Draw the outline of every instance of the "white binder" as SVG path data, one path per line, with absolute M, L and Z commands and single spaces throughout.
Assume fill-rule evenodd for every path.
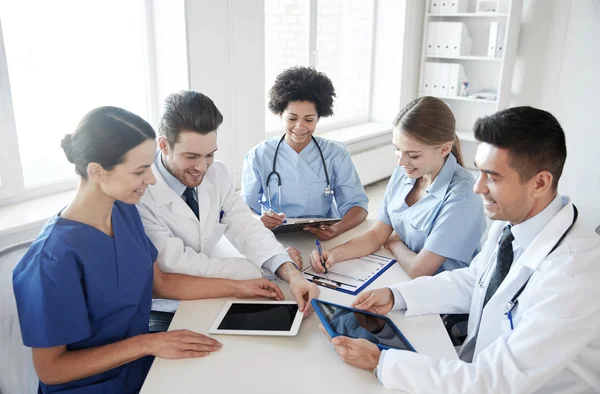
M 434 26 L 433 33 L 434 51 L 434 55 L 439 56 L 444 56 L 445 54 L 443 46 L 444 36 L 446 32 L 446 26 L 447 22 L 433 22 Z
M 431 0 L 430 4 L 430 8 L 429 12 L 432 13 L 440 13 L 440 0 Z
M 451 97 L 459 96 L 460 88 L 463 82 L 467 80 L 464 68 L 461 64 L 454 63 L 449 65 L 447 95 Z
M 428 24 L 427 33 L 427 38 L 426 55 L 435 55 L 435 49 L 437 36 L 437 32 L 436 31 L 438 22 L 431 22 Z
M 446 1 L 446 8 L 441 12 L 450 14 L 457 13 L 462 13 L 467 12 L 467 0 L 450 0 Z
M 450 64 L 446 63 L 438 63 L 438 82 L 439 80 L 438 89 L 438 96 L 448 96 L 448 84 L 449 78 Z
M 504 45 L 505 25 L 501 22 L 497 22 L 495 21 L 490 23 L 490 28 L 489 32 L 488 45 L 487 57 L 496 58 L 502 57 L 504 52 Z
M 423 75 L 421 83 L 421 95 L 430 95 L 434 94 L 432 85 L 433 83 L 434 68 L 436 64 L 431 62 L 425 62 L 423 71 Z
M 459 56 L 470 55 L 471 49 L 471 39 L 468 34 L 467 29 L 465 24 L 461 22 L 445 22 L 448 26 L 447 32 L 447 36 L 450 43 L 448 51 L 446 56 Z

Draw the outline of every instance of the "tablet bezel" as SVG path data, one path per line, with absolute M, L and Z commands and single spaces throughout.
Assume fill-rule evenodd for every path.
M 350 311 L 372 316 L 386 320 L 403 341 L 407 345 L 408 349 L 400 349 L 374 343 L 380 350 L 388 350 L 388 349 L 416 351 L 412 345 L 390 318 L 386 316 L 376 314 L 342 305 L 317 299 L 312 299 L 311 303 L 315 312 L 331 338 L 342 335 L 334 331 L 333 327 L 329 323 L 329 321 L 321 309 L 319 304 L 328 304 Z
M 341 221 L 341 219 L 337 218 L 299 218 L 294 220 L 293 223 L 291 218 L 290 222 L 286 224 L 282 224 L 273 228 L 272 231 L 273 233 L 280 234 L 292 232 L 298 232 L 302 231 L 307 227 L 317 227 L 321 225 L 326 225 L 330 226 Z
M 212 334 L 241 335 L 264 336 L 297 336 L 303 318 L 303 314 L 298 307 L 298 309 L 293 321 L 292 325 L 289 331 L 275 331 L 253 330 L 232 330 L 220 329 L 218 328 L 222 321 L 233 304 L 280 304 L 297 305 L 297 302 L 293 301 L 253 301 L 229 300 L 224 305 L 208 332 Z

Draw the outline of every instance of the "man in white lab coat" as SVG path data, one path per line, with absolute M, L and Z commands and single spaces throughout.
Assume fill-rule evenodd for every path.
M 338 337 L 331 341 L 344 361 L 356 367 L 373 370 L 383 386 L 408 392 L 449 393 L 596 393 L 600 391 L 600 238 L 576 220 L 577 211 L 570 199 L 558 195 L 557 187 L 566 157 L 565 135 L 557 120 L 547 112 L 529 107 L 517 107 L 478 120 L 475 125 L 475 136 L 480 143 L 474 160 L 480 174 L 474 189 L 483 199 L 486 215 L 495 221 L 483 249 L 469 267 L 362 293 L 353 304 L 357 308 L 383 314 L 393 310 L 406 309 L 406 316 L 430 313 L 469 313 L 468 336 L 459 352 L 460 360 L 444 360 L 402 350 L 381 351 L 367 340 Z
M 160 121 L 158 146 L 159 148 L 152 169 L 156 178 L 156 184 L 150 186 L 137 206 L 147 235 L 157 248 L 160 267 L 163 271 L 205 277 L 237 279 L 246 279 L 277 276 L 289 282 L 291 292 L 298 302 L 299 308 L 307 314 L 311 309 L 309 299 L 318 297 L 319 291 L 315 285 L 307 281 L 299 271 L 302 261 L 298 251 L 291 248 L 292 259 L 285 249 L 262 223 L 251 215 L 251 211 L 234 189 L 225 166 L 213 159 L 217 148 L 217 129 L 223 121 L 223 117 L 211 99 L 200 93 L 188 91 L 171 94 L 165 101 L 165 111 Z M 223 234 L 245 258 L 215 258 L 210 255 Z

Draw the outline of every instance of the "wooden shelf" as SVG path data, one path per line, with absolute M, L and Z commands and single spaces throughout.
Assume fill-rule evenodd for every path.
M 484 56 L 454 56 L 432 55 L 424 55 L 425 58 L 438 59 L 448 59 L 457 60 L 480 61 L 488 61 L 497 62 L 502 60 L 502 58 L 495 58 Z
M 429 17 L 461 17 L 482 18 L 504 18 L 508 16 L 508 14 L 504 13 L 486 12 L 478 13 L 470 12 L 465 13 L 450 13 L 452 14 L 431 13 L 425 14 Z

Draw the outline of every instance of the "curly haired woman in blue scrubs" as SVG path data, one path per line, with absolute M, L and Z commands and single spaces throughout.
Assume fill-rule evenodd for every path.
M 383 246 L 391 250 L 406 273 L 413 278 L 432 275 L 444 271 L 468 266 L 479 250 L 481 238 L 486 228 L 482 202 L 473 190 L 475 180 L 463 166 L 462 157 L 455 129 L 455 118 L 450 108 L 442 101 L 433 97 L 426 96 L 417 99 L 408 104 L 395 119 L 392 140 L 398 161 L 387 187 L 377 221 L 369 231 L 330 251 L 323 253 L 328 267 L 340 261 L 363 256 L 376 251 Z M 317 252 L 312 252 L 311 259 L 312 267 L 319 272 L 324 272 Z
M 368 199 L 350 155 L 343 144 L 314 136 L 319 120 L 332 115 L 335 93 L 332 81 L 323 73 L 309 67 L 292 67 L 279 74 L 269 92 L 269 110 L 281 118 L 284 135 L 261 142 L 247 153 L 243 164 L 241 195 L 245 202 L 253 211 L 262 215 L 261 220 L 267 228 L 272 229 L 282 223 L 285 217 L 296 218 L 308 217 L 327 218 L 341 218 L 341 222 L 328 226 L 305 228 L 321 240 L 328 240 L 359 225 L 367 218 Z M 278 214 L 262 208 L 259 201 L 266 202 Z
M 39 393 L 137 393 L 141 387 L 154 356 L 166 358 L 202 357 L 221 348 L 220 342 L 201 334 L 185 330 L 149 334 L 148 326 L 153 292 L 158 297 L 178 299 L 193 299 L 226 296 L 283 298 L 280 288 L 266 280 L 240 281 L 209 279 L 162 273 L 154 263 L 158 252 L 146 236 L 136 206 L 148 185 L 156 182 L 150 168 L 156 152 L 155 133 L 149 124 L 138 116 L 119 108 L 101 107 L 90 112 L 82 119 L 74 133 L 65 137 L 62 146 L 69 161 L 74 163 L 81 180 L 73 201 L 49 221 L 13 272 L 13 282 L 24 345 L 32 348 L 33 361 L 40 381 Z

